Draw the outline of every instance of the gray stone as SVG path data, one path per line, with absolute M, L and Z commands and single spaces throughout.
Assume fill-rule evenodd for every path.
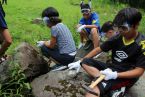
M 79 59 L 84 57 L 85 56 L 91 51 L 92 51 L 94 47 L 92 42 L 90 42 L 89 46 L 87 45 L 84 47 L 84 46 L 79 49 L 77 49 L 76 60 L 80 60 Z M 85 47 L 88 46 L 87 50 Z
M 126 97 L 145 97 L 145 73 L 139 80 L 127 93 Z
M 87 83 L 83 80 L 85 80 L 89 81 L 89 79 L 84 73 L 80 72 L 82 73 L 79 73 L 76 77 L 73 72 L 72 74 L 73 71 L 72 70 L 70 74 L 70 71 L 66 70 L 67 71 L 60 71 L 54 72 L 50 72 L 37 78 L 33 80 L 31 84 L 32 88 L 33 95 L 36 97 L 84 97 L 85 91 L 83 90 L 81 86 L 82 84 L 86 84 Z M 73 77 L 72 75 L 73 73 Z
M 42 18 L 37 18 L 33 20 L 32 21 L 33 24 L 38 24 L 38 25 L 43 23 L 43 22 Z
M 50 72 L 44 75 L 40 76 L 32 81 L 32 83 L 31 83 L 33 95 L 36 97 L 84 97 L 84 96 L 86 92 L 83 88 L 82 90 L 82 84 L 87 84 L 88 86 L 91 82 L 91 78 L 83 72 L 83 71 L 76 76 L 75 73 L 76 72 L 65 70 L 67 71 L 64 71 Z M 145 80 L 144 79 L 145 75 L 141 77 L 141 78 L 134 87 L 131 88 L 125 97 L 145 97 L 144 93 L 145 89 L 145 85 L 144 87 Z
M 26 76 L 27 78 L 31 78 L 36 77 L 43 74 L 47 73 L 49 71 L 49 67 L 47 61 L 45 60 L 44 59 L 39 53 L 36 49 L 27 43 L 23 43 L 17 47 L 15 51 L 16 53 L 14 55 L 14 61 L 19 64 L 20 64 L 22 70 Z
M 11 67 L 10 69 L 11 65 L 10 67 L 10 61 L 11 63 L 12 59 L 10 56 L 7 60 L 0 64 L 0 83 L 4 83 L 5 81 L 9 79 L 10 75 Z

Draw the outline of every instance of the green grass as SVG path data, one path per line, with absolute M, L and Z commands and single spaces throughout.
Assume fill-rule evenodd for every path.
M 70 29 L 74 37 L 74 39 L 76 42 L 77 45 L 79 41 L 79 34 L 75 32 L 75 26 L 78 22 L 81 17 L 80 8 L 77 4 L 81 3 L 80 2 L 80 0 L 8 0 L 8 5 L 4 5 L 5 12 L 7 13 L 6 19 L 9 27 L 10 32 L 13 38 L 13 43 L 10 48 L 9 47 L 8 53 L 12 53 L 14 48 L 20 43 L 24 41 L 29 43 L 35 46 L 36 41 L 45 39 L 49 39 L 50 35 L 50 31 L 47 27 L 40 25 L 32 24 L 31 21 L 36 18 L 39 17 L 41 17 L 41 13 L 43 9 L 49 6 L 52 6 L 56 8 L 60 12 L 60 16 L 63 20 L 63 24 L 64 22 Z M 112 20 L 113 20 L 114 17 L 119 10 L 125 7 L 127 7 L 127 5 L 121 4 L 114 4 L 109 0 L 93 0 L 93 10 L 97 12 L 99 14 L 100 18 L 101 26 L 105 21 Z M 145 15 L 143 11 L 142 10 L 143 15 L 143 19 L 141 23 L 141 25 L 139 29 L 141 32 L 145 31 L 144 24 L 145 26 Z

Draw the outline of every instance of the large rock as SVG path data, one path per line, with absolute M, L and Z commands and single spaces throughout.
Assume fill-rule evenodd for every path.
M 91 82 L 91 78 L 86 75 L 86 74 L 82 72 L 75 76 L 75 72 L 74 74 L 70 74 L 70 71 L 67 70 L 65 71 L 50 72 L 35 79 L 33 81 L 31 84 L 32 88 L 33 95 L 36 97 L 84 97 L 84 96 L 86 92 L 83 88 L 82 90 L 82 84 L 88 84 Z M 145 81 L 144 76 L 145 78 L 145 74 L 137 83 L 134 87 L 131 88 L 125 97 L 145 97 L 144 93 L 145 89 L 145 84 L 144 86 Z M 105 97 L 107 97 L 106 95 Z
M 10 78 L 10 74 L 11 68 L 10 63 L 12 60 L 11 56 L 10 58 L 9 56 L 8 60 L 7 60 L 4 62 L 0 64 L 0 83 L 3 83 Z
M 49 71 L 49 67 L 47 61 L 45 61 L 43 57 L 38 53 L 36 49 L 27 43 L 23 43 L 17 47 L 14 56 L 13 60 L 17 63 L 20 64 L 22 71 L 24 71 L 24 75 L 25 74 L 27 78 L 31 78 L 36 77 L 43 74 L 47 73 Z
M 126 97 L 145 97 L 145 83 L 144 85 L 145 81 L 145 73 L 139 80 L 127 93 Z
M 67 70 L 65 71 L 60 71 L 54 72 L 50 72 L 37 78 L 33 80 L 31 84 L 32 86 L 32 91 L 34 96 L 37 97 L 84 97 L 84 95 L 85 91 L 82 89 L 81 84 L 85 84 L 87 82 L 83 81 L 85 80 L 89 81 L 88 77 L 83 73 L 78 74 L 78 76 L 75 76 L 75 72 L 71 74 L 71 72 Z

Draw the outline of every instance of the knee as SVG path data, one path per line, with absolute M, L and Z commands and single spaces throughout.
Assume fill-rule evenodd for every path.
M 40 47 L 42 53 L 46 52 L 47 48 L 44 44 L 42 47 Z
M 98 34 L 98 29 L 96 28 L 92 28 L 91 30 L 91 34 L 94 35 L 94 34 Z
M 81 65 L 83 69 L 84 67 L 84 69 L 88 67 L 88 62 L 90 59 L 91 58 L 87 58 L 83 59 L 83 60 Z
M 84 35 L 86 32 L 83 30 L 81 30 L 80 35 Z
M 83 64 L 81 65 L 84 70 L 86 70 L 88 66 L 87 64 Z
M 11 45 L 12 43 L 12 39 L 11 39 L 4 41 L 8 44 L 6 45 Z

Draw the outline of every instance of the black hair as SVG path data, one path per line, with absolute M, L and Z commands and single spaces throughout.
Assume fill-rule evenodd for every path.
M 131 25 L 135 25 L 139 23 L 140 22 L 142 18 L 142 14 L 135 8 L 125 8 L 121 10 L 120 10 L 113 21 L 113 24 L 117 26 L 119 26 L 123 24 L 125 22 L 126 22 Z
M 89 4 L 82 4 L 80 5 L 81 9 L 91 9 Z
M 53 17 L 59 17 L 59 13 L 58 12 L 55 8 L 51 7 L 49 7 L 45 9 L 44 10 L 42 13 L 42 17 L 50 17 L 48 18 Z
M 52 7 L 49 7 L 45 9 L 42 13 L 42 19 L 44 17 L 48 17 L 50 19 L 50 23 L 54 24 L 52 25 L 56 25 L 56 24 L 61 22 L 62 21 L 59 17 L 59 13 L 56 9 Z
M 101 32 L 104 32 L 105 33 L 109 31 L 109 30 L 113 30 L 113 25 L 112 21 L 108 21 L 106 22 L 102 25 Z

